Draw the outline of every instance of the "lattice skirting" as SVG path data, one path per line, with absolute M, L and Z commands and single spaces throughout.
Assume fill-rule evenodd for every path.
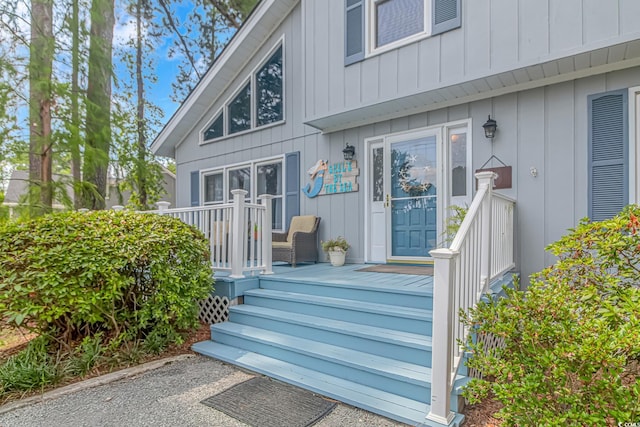
M 238 302 L 232 301 L 227 297 L 223 297 L 211 295 L 207 298 L 198 302 L 200 308 L 199 315 L 200 320 L 209 324 L 224 322 L 228 320 L 229 316 L 229 307 L 236 304 Z
M 496 349 L 504 347 L 504 338 L 498 337 L 492 334 L 482 333 L 484 334 L 477 334 L 476 339 L 478 343 L 483 343 L 483 349 L 485 353 L 490 353 L 495 352 Z M 468 376 L 472 378 L 482 378 L 482 374 L 476 369 L 469 368 L 468 372 Z

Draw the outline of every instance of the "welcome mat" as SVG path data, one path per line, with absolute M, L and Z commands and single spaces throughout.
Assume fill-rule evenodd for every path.
M 255 377 L 232 387 L 201 402 L 234 418 L 246 424 L 256 427 L 310 427 L 333 410 L 336 404 L 305 390 L 265 377 Z
M 405 265 L 383 264 L 369 266 L 355 271 L 362 272 L 392 273 L 398 274 L 421 275 L 426 275 L 433 276 L 433 266 L 419 266 Z

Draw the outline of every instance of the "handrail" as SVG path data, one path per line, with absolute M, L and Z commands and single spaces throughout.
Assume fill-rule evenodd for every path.
M 272 274 L 272 255 L 271 251 L 272 233 L 272 215 L 271 211 L 272 195 L 264 194 L 259 196 L 261 203 L 257 204 L 245 202 L 246 190 L 232 190 L 233 199 L 231 203 L 169 209 L 169 202 L 157 202 L 158 210 L 145 212 L 171 216 L 197 228 L 203 233 L 209 242 L 210 255 L 212 266 L 215 270 L 228 271 L 231 278 L 243 278 L 246 272 L 258 271 L 262 274 Z
M 450 399 L 457 371 L 464 355 L 464 348 L 459 344 L 465 342 L 469 329 L 460 322 L 460 311 L 466 311 L 475 306 L 493 279 L 514 267 L 513 234 L 513 216 L 515 201 L 507 197 L 493 192 L 493 183 L 497 175 L 493 171 L 477 172 L 478 190 L 449 248 L 442 248 L 429 251 L 434 260 L 432 360 L 431 408 L 426 418 L 447 426 L 452 422 L 454 415 L 450 410 Z

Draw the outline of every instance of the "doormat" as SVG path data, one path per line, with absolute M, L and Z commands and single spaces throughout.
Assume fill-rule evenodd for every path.
M 304 427 L 311 426 L 328 414 L 335 408 L 336 402 L 329 401 L 306 390 L 265 377 L 256 377 L 236 385 L 220 393 L 205 399 L 201 403 L 220 411 L 246 424 L 256 427 Z
M 396 265 L 392 264 L 380 264 L 369 266 L 355 271 L 362 272 L 392 273 L 398 274 L 421 275 L 426 275 L 433 276 L 433 267 L 429 266 Z

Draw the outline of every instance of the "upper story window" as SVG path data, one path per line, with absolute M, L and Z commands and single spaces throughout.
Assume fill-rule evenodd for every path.
M 254 69 L 242 87 L 229 99 L 225 103 L 223 107 L 201 133 L 201 142 L 209 142 L 230 135 L 255 129 L 264 126 L 284 122 L 284 77 L 283 44 L 282 39 L 260 65 Z
M 271 57 L 257 72 L 255 76 L 256 88 L 256 118 L 257 126 L 260 126 L 281 121 L 284 119 L 283 112 L 283 75 L 282 46 L 280 46 Z
M 229 120 L 228 125 L 228 134 L 231 134 L 247 130 L 251 128 L 251 85 L 249 81 L 228 105 L 227 107 Z
M 374 43 L 373 48 L 376 49 L 407 38 L 412 36 L 425 35 L 427 26 L 424 0 L 380 0 L 374 1 L 372 9 L 374 15 L 372 24 Z
M 461 0 L 345 0 L 345 66 L 362 60 L 366 57 L 399 47 L 426 37 L 433 36 L 457 28 L 461 27 Z

